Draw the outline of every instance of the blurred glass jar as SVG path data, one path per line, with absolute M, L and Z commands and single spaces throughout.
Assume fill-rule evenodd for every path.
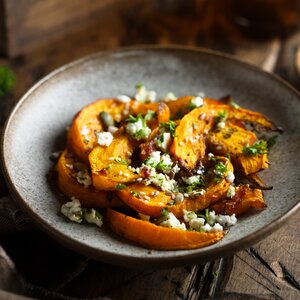
M 226 15 L 234 23 L 244 32 L 253 37 L 258 38 L 269 38 L 275 36 L 288 34 L 299 27 L 300 19 L 300 0 L 217 0 L 219 3 L 219 7 Z

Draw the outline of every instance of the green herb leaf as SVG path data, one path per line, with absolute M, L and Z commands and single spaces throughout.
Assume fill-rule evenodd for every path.
M 143 86 L 144 88 L 144 84 L 142 83 L 137 83 L 135 86 L 136 89 L 138 90 L 142 88 Z
M 170 214 L 169 213 L 167 206 L 166 208 L 164 208 L 160 211 L 161 217 L 166 217 Z
M 5 96 L 12 88 L 14 84 L 15 80 L 15 75 L 9 68 L 4 66 L 0 66 L 0 97 Z
M 115 162 L 123 165 L 127 165 L 128 163 L 126 159 L 125 158 L 117 157 L 118 158 L 114 158 L 114 160 Z
M 240 107 L 235 101 L 231 100 L 230 99 L 229 105 L 230 105 L 236 109 L 239 109 Z
M 155 113 L 154 111 L 150 110 L 148 110 L 144 118 L 145 121 L 149 121 L 150 120 L 154 117 Z
M 224 122 L 226 120 L 227 116 L 227 114 L 225 110 L 221 111 L 219 111 L 217 115 L 214 119 L 215 123 Z
M 139 192 L 133 191 L 131 191 L 131 194 L 135 197 L 139 198 L 140 196 Z
M 119 182 L 116 186 L 116 190 L 118 191 L 122 190 L 126 188 L 126 185 L 122 184 L 119 184 Z
M 167 130 L 165 131 L 170 132 L 172 137 L 174 138 L 175 136 L 176 123 L 174 121 L 170 120 L 168 122 L 164 122 L 159 124 L 159 129 L 162 130 Z
M 246 155 L 251 156 L 255 156 L 263 154 L 267 154 L 268 152 L 268 145 L 266 141 L 264 140 L 258 140 L 251 146 L 248 145 L 243 147 L 243 153 Z

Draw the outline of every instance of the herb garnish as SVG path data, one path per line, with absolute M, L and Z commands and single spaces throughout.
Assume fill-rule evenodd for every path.
M 114 158 L 114 160 L 115 162 L 120 164 L 127 165 L 128 163 L 126 159 L 125 158 L 118 157 Z
M 168 122 L 164 122 L 159 124 L 159 129 L 162 130 L 160 129 L 165 129 L 166 131 L 170 132 L 170 133 L 173 138 L 177 135 L 175 135 L 176 123 L 174 121 L 170 120 Z
M 116 190 L 118 191 L 122 190 L 126 188 L 126 185 L 118 183 L 116 186 Z
M 162 217 L 167 217 L 169 214 L 168 208 L 166 207 L 164 208 L 160 211 L 161 218 Z
M 255 156 L 263 154 L 267 154 L 268 152 L 268 145 L 266 141 L 264 140 L 258 140 L 251 146 L 248 145 L 243 147 L 243 153 L 248 156 Z

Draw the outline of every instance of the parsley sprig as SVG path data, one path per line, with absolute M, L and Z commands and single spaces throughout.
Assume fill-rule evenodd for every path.
M 176 123 L 174 121 L 170 120 L 168 122 L 164 122 L 159 124 L 159 128 L 160 130 L 164 130 L 168 132 L 170 132 L 171 136 L 174 138 L 176 136 L 175 133 L 176 127 Z
M 252 146 L 248 145 L 243 147 L 243 153 L 248 156 L 256 156 L 269 153 L 268 152 L 268 143 L 264 140 L 257 140 Z

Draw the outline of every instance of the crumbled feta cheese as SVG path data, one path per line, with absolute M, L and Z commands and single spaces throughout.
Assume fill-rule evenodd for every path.
M 235 176 L 233 172 L 229 171 L 227 174 L 226 179 L 228 182 L 233 183 L 235 178 Z
M 211 227 L 210 232 L 216 232 L 223 231 L 223 226 L 218 223 L 215 224 Z
M 140 118 L 135 122 L 127 123 L 126 128 L 127 133 L 137 140 L 144 139 L 142 138 L 147 138 L 150 134 L 151 133 L 151 129 L 146 125 L 145 124 L 141 118 Z
M 184 230 L 186 230 L 186 225 L 184 223 L 180 223 L 180 221 L 176 218 L 174 214 L 170 212 L 168 215 L 167 219 L 159 224 L 161 226 L 166 227 L 179 229 Z
M 215 224 L 216 220 L 216 216 L 215 211 L 210 211 L 208 214 L 207 223 L 211 225 L 212 226 Z
M 108 129 L 108 133 L 109 131 L 112 135 L 113 134 L 118 131 L 118 127 L 114 126 L 109 126 Z
M 140 102 L 155 102 L 156 100 L 156 92 L 154 91 L 147 90 L 145 86 L 143 85 L 138 85 L 136 89 L 135 99 Z
M 197 97 L 193 97 L 190 101 L 190 105 L 194 107 L 198 107 L 203 106 L 203 98 L 198 96 Z
M 101 227 L 103 224 L 103 218 L 101 214 L 99 212 L 92 208 L 84 213 L 84 217 L 87 222 L 90 223 L 97 225 L 99 227 Z
M 186 184 L 191 185 L 195 183 L 198 183 L 201 179 L 202 178 L 198 175 L 193 175 L 195 176 L 187 177 L 182 177 L 182 179 Z
M 171 191 L 175 190 L 177 186 L 177 182 L 173 179 L 170 179 L 168 175 L 163 174 L 159 173 L 159 174 L 151 176 L 147 183 L 146 184 L 146 185 L 153 184 L 160 187 L 163 191 Z
M 212 228 L 207 222 L 205 225 L 201 226 L 200 230 L 206 232 L 210 232 Z
M 161 157 L 160 163 L 162 164 L 163 168 L 166 172 L 169 172 L 171 170 L 173 163 L 173 162 L 169 154 L 163 154 Z
M 220 121 L 222 122 L 217 123 L 217 128 L 220 129 L 221 129 L 225 128 L 225 124 L 226 125 L 224 121 Z
M 208 157 L 210 158 L 214 157 L 214 154 L 212 153 L 208 153 Z
M 179 172 L 180 170 L 180 166 L 179 168 L 178 164 L 175 164 L 171 171 L 175 173 L 175 174 Z
M 161 152 L 159 151 L 154 151 L 150 153 L 150 155 L 147 160 L 147 164 L 150 165 L 157 165 L 160 161 Z
M 67 217 L 70 220 L 74 222 L 81 223 L 82 221 L 83 211 L 79 200 L 74 197 L 71 198 L 72 201 L 66 203 L 61 206 L 61 213 Z
M 196 217 L 198 218 L 194 218 L 189 221 L 189 225 L 191 229 L 198 230 L 202 229 L 200 228 L 205 224 L 205 220 L 204 218 L 200 218 Z
M 225 226 L 231 226 L 236 224 L 237 220 L 236 216 L 234 213 L 233 215 L 229 216 L 231 215 L 216 215 L 216 221 L 222 225 Z
M 89 141 L 89 137 L 88 134 L 90 133 L 90 129 L 86 126 L 82 126 L 81 132 L 80 133 L 84 138 L 85 140 Z
M 97 137 L 97 143 L 101 146 L 109 146 L 113 140 L 113 135 L 109 132 L 97 132 L 95 133 Z
M 163 132 L 157 140 L 156 138 L 156 143 L 159 148 L 164 152 L 166 152 L 169 148 L 171 144 L 172 140 L 171 137 L 171 133 L 167 132 Z
M 191 211 L 183 210 L 184 216 L 183 214 L 184 221 L 188 223 L 190 220 L 197 218 L 197 214 L 195 212 Z
M 78 172 L 77 171 L 76 178 L 77 182 L 83 185 L 84 185 L 85 188 L 88 188 L 92 183 L 91 177 L 90 176 L 87 170 L 82 170 Z
M 205 93 L 201 91 L 196 94 L 196 95 L 202 98 L 206 97 L 205 96 Z
M 168 102 L 176 100 L 177 98 L 174 93 L 170 92 L 168 93 L 167 93 L 165 97 L 164 96 L 163 101 Z
M 230 185 L 227 192 L 227 197 L 232 198 L 235 196 L 235 187 L 231 185 Z
M 117 100 L 119 100 L 121 102 L 125 103 L 129 103 L 131 101 L 130 97 L 129 97 L 126 95 L 119 95 L 118 97 L 117 95 Z

